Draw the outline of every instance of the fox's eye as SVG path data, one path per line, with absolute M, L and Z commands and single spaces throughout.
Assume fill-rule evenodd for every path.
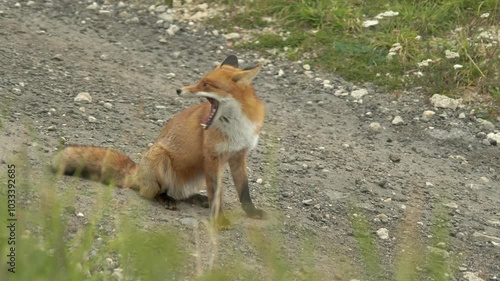
M 203 87 L 208 87 L 209 85 L 209 84 L 205 82 L 204 84 L 203 82 Z

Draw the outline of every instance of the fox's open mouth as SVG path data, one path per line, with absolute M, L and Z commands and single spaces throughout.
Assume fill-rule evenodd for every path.
M 216 100 L 212 98 L 207 97 L 207 100 L 210 102 L 211 106 L 209 115 L 204 119 L 203 123 L 200 124 L 205 130 L 209 128 L 211 125 L 218 110 L 219 104 L 220 103 Z

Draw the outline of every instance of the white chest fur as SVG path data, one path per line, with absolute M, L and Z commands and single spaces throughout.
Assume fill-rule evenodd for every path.
M 232 102 L 230 102 L 219 109 L 220 117 L 214 122 L 213 126 L 220 130 L 227 137 L 227 141 L 222 143 L 217 144 L 216 149 L 219 153 L 237 152 L 246 149 L 253 149 L 257 144 L 259 136 L 256 131 L 258 125 L 249 120 L 242 111 L 239 105 Z

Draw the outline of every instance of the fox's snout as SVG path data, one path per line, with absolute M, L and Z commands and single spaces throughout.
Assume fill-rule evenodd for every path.
M 179 96 L 182 92 L 182 90 L 180 89 L 176 89 L 176 92 Z

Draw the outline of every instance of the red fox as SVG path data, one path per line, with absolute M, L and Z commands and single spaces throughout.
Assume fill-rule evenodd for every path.
M 193 200 L 210 207 L 211 217 L 219 224 L 229 223 L 223 215 L 221 205 L 223 168 L 228 162 L 234 184 L 244 211 L 251 218 L 264 218 L 265 212 L 255 207 L 250 197 L 247 173 L 247 158 L 249 151 L 256 146 L 265 115 L 265 105 L 256 95 L 251 82 L 261 70 L 261 65 L 245 69 L 239 69 L 237 56 L 230 55 L 217 67 L 204 76 L 198 83 L 175 90 L 180 97 L 198 97 L 207 98 L 206 102 L 190 107 L 176 114 L 164 127 L 152 146 L 143 155 L 139 164 L 135 164 L 129 157 L 118 152 L 98 147 L 76 146 L 66 147 L 54 156 L 51 168 L 56 172 L 90 178 L 105 183 L 112 183 L 119 187 L 138 190 L 141 196 L 150 199 L 156 199 L 169 204 L 179 200 Z M 197 193 L 203 186 L 204 180 L 208 197 Z

